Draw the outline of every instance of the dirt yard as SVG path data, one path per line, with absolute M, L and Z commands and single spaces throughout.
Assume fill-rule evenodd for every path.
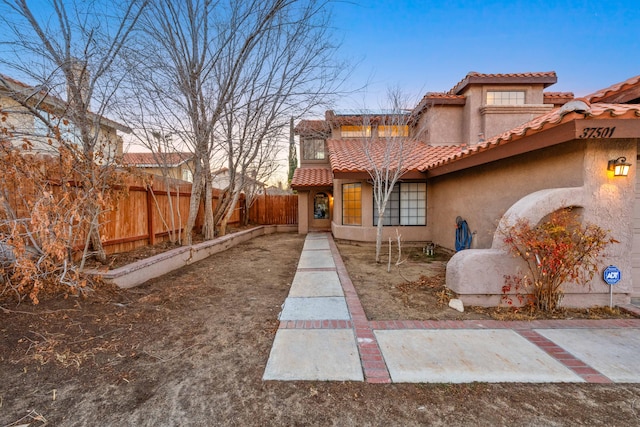
M 84 426 L 341 425 L 432 425 L 437 426 L 478 425 L 534 426 L 591 425 L 623 426 L 640 425 L 640 385 L 541 384 L 413 384 L 372 385 L 363 383 L 316 382 L 262 382 L 262 376 L 277 327 L 277 316 L 288 293 L 304 238 L 296 234 L 278 234 L 258 238 L 130 290 L 101 288 L 88 298 L 59 298 L 42 301 L 40 305 L 0 303 L 0 426 Z M 415 318 L 471 318 L 489 314 L 472 312 L 461 314 L 438 304 L 437 276 L 442 274 L 443 260 L 421 258 L 417 253 L 400 267 L 404 280 L 397 271 L 386 273 L 386 266 L 374 265 L 370 246 L 338 244 L 370 319 Z

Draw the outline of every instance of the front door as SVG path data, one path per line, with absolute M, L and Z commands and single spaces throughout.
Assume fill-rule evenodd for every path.
M 331 198 L 329 194 L 325 192 L 317 192 L 313 197 L 313 208 L 310 228 L 315 229 L 330 229 L 331 211 Z

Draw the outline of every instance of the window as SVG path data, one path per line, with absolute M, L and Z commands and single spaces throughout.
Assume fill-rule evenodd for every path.
M 383 221 L 383 226 L 404 225 L 426 225 L 426 183 L 401 183 L 395 185 L 386 206 Z M 374 202 L 374 225 L 378 224 L 378 212 Z
M 303 160 L 325 160 L 325 141 L 322 139 L 307 139 L 303 141 Z
M 341 128 L 341 138 L 360 137 L 371 137 L 371 126 L 364 126 L 343 125 Z
M 351 184 L 342 184 L 343 220 L 343 225 L 362 225 L 361 204 L 361 183 L 353 183 Z
M 314 219 L 329 219 L 329 198 L 327 194 L 323 192 L 316 194 L 314 198 Z
M 190 182 L 193 182 L 193 175 L 191 170 L 187 169 L 183 169 L 182 172 L 182 180 Z
M 399 125 L 401 126 L 395 125 L 388 126 L 379 125 L 378 128 L 378 138 L 399 137 L 408 137 L 408 125 Z
M 525 91 L 487 91 L 487 105 L 523 105 L 525 102 Z

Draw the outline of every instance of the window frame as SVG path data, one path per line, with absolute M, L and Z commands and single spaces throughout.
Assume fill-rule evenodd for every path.
M 408 125 L 379 125 L 377 128 L 378 138 L 386 138 L 405 137 L 409 137 L 409 129 Z M 390 132 L 387 132 L 387 128 L 389 128 Z
M 526 105 L 526 90 L 487 90 L 485 97 L 485 105 L 499 106 L 516 105 Z M 492 100 L 490 103 L 490 94 L 492 96 Z M 500 96 L 496 98 L 495 95 L 499 94 Z M 516 102 L 509 102 L 513 100 Z M 496 102 L 497 99 L 500 102 Z M 503 95 L 508 95 L 506 97 Z M 521 100 L 523 102 L 518 102 Z M 510 96 L 515 95 L 517 96 Z
M 362 183 L 359 182 L 355 183 L 346 183 L 342 184 L 342 225 L 362 226 Z
M 340 125 L 340 132 L 341 138 L 365 138 L 371 137 L 372 127 L 369 125 Z
M 387 204 L 383 218 L 383 226 L 426 226 L 427 192 L 426 182 L 401 182 L 395 184 L 391 195 Z M 373 225 L 377 227 L 378 221 L 378 214 L 376 204 L 374 198 L 373 205 Z
M 327 152 L 326 147 L 326 140 L 319 138 L 310 138 L 303 140 L 302 155 L 302 160 L 326 160 L 326 156 Z

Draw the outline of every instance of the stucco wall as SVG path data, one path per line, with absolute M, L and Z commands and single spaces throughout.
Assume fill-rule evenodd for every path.
M 499 220 L 509 207 L 525 195 L 541 189 L 578 186 L 582 186 L 583 150 L 584 142 L 576 141 L 571 143 L 496 162 L 459 172 L 446 175 L 429 180 L 427 224 L 432 229 L 431 238 L 436 244 L 449 249 L 455 249 L 455 220 L 458 215 L 466 220 L 471 230 L 474 234 L 472 248 L 489 248 Z
M 492 105 L 480 108 L 481 120 L 481 128 L 484 135 L 485 139 L 489 139 L 506 131 L 514 128 L 534 119 L 535 118 L 552 110 L 553 106 L 549 105 Z
M 493 117 L 485 128 L 484 118 L 480 111 L 482 107 L 486 105 L 486 95 L 487 91 L 525 91 L 525 105 L 540 105 L 544 103 L 543 88 L 543 84 L 536 84 L 534 85 L 475 85 L 471 86 L 462 94 L 466 96 L 466 103 L 464 109 L 463 142 L 470 144 L 476 144 L 479 140 L 479 134 L 483 134 L 485 139 L 489 138 L 527 121 L 523 116 L 523 121 L 516 120 L 515 125 L 506 118 L 495 118 L 496 124 Z M 501 124 L 504 119 L 510 122 Z M 545 110 L 537 115 L 542 114 Z
M 334 198 L 333 213 L 331 227 L 334 237 L 341 239 L 357 241 L 367 241 L 372 242 L 376 240 L 377 229 L 373 224 L 373 213 L 374 199 L 372 186 L 364 181 L 354 180 L 334 179 Z M 342 185 L 357 182 L 362 183 L 362 225 L 342 225 Z M 425 226 L 385 226 L 383 229 L 383 241 L 388 241 L 389 237 L 396 241 L 396 229 L 400 235 L 403 241 L 420 242 L 431 241 L 431 234 L 429 228 Z M 427 194 L 427 207 L 429 204 L 429 199 Z
M 309 230 L 309 191 L 304 191 L 298 190 L 298 234 L 307 234 Z
M 494 220 L 500 220 L 508 225 L 518 218 L 526 218 L 535 223 L 554 210 L 573 205 L 581 206 L 582 217 L 585 222 L 596 224 L 619 242 L 608 247 L 600 264 L 599 273 L 608 265 L 616 265 L 622 272 L 622 280 L 613 287 L 613 304 L 628 303 L 632 289 L 631 256 L 633 237 L 634 184 L 636 171 L 633 166 L 629 177 L 614 177 L 612 172 L 607 171 L 607 161 L 622 156 L 632 159 L 637 156 L 637 141 L 633 139 L 614 140 L 577 140 L 566 143 L 562 149 L 558 147 L 541 152 L 547 158 L 545 166 L 537 152 L 527 157 L 520 156 L 521 163 L 519 172 L 503 178 L 508 185 L 497 186 L 492 199 L 502 206 L 504 197 L 511 199 L 510 194 L 521 195 L 508 208 L 507 216 L 499 213 L 491 204 L 468 198 L 468 208 L 473 222 L 487 220 L 480 215 L 473 216 L 473 211 L 482 209 L 485 205 L 488 211 L 494 212 Z M 457 252 L 447 265 L 447 284 L 466 304 L 487 305 L 496 305 L 500 303 L 501 289 L 505 276 L 525 271 L 522 261 L 511 256 L 497 234 L 490 249 L 484 241 L 480 242 L 483 249 L 474 249 Z M 610 287 L 603 281 L 601 276 L 597 275 L 586 285 L 565 284 L 562 305 L 569 306 L 608 305 Z M 559 168 L 550 166 L 557 160 L 562 160 L 568 171 L 575 173 L 581 182 L 576 183 Z M 464 183 L 475 177 L 458 173 L 458 178 Z M 536 192 L 537 182 L 547 182 L 546 188 Z M 478 173 L 491 169 L 488 165 L 476 168 Z M 443 181 L 434 185 L 444 188 L 448 182 Z
M 421 118 L 417 126 L 418 138 L 424 139 L 427 144 L 432 145 L 449 145 L 460 144 L 463 140 L 463 128 L 462 124 L 464 109 L 462 105 L 437 105 L 429 108 Z
M 56 144 L 49 145 L 48 138 L 35 135 L 36 130 L 35 117 L 17 102 L 5 96 L 0 96 L 0 110 L 8 113 L 7 119 L 5 123 L 9 130 L 15 134 L 13 144 L 17 146 L 22 144 L 22 139 L 26 138 L 33 143 L 33 150 L 46 153 L 57 153 Z M 122 141 L 118 137 L 116 129 L 104 126 L 100 126 L 96 151 L 101 150 L 107 159 L 97 159 L 97 163 L 105 163 L 114 159 L 116 155 L 122 152 Z

